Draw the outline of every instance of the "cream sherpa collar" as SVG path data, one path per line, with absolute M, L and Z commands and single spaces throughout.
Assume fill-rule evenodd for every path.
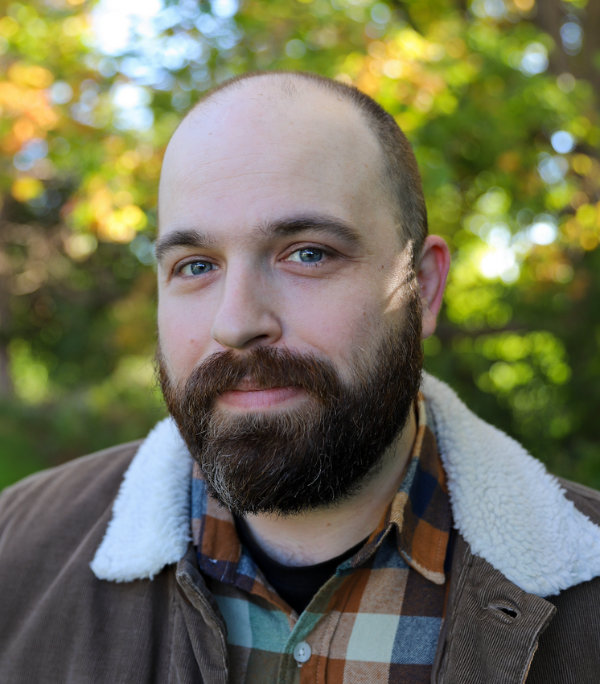
M 513 439 L 475 416 L 446 384 L 425 374 L 423 390 L 434 425 L 439 448 L 446 471 L 455 524 L 475 554 L 481 556 L 523 590 L 541 596 L 548 596 L 600 575 L 600 527 L 596 526 L 567 500 L 557 481 Z M 153 429 L 138 451 L 125 475 L 113 507 L 113 518 L 90 566 L 98 578 L 120 582 L 152 577 L 184 555 L 190 540 L 189 493 L 192 459 L 172 420 L 167 418 Z

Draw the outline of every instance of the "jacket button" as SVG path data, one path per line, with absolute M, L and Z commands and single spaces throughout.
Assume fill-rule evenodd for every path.
M 294 658 L 297 662 L 299 667 L 310 659 L 312 653 L 311 648 L 309 644 L 305 642 L 299 642 L 294 649 L 293 654 Z

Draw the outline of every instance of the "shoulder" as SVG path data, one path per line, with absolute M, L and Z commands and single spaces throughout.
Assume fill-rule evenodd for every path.
M 575 677 L 579 682 L 591 683 L 597 681 L 600 668 L 600 613 L 597 607 L 600 600 L 600 577 L 594 577 L 546 599 L 557 608 L 556 614 L 540 638 L 539 647 L 533 660 L 527 682 L 533 684 L 561 684 Z M 558 480 L 567 497 L 579 511 L 588 517 L 595 524 L 600 524 L 600 492 L 580 484 L 559 478 Z
M 0 539 L 4 545 L 9 537 L 15 538 L 24 533 L 30 544 L 40 535 L 48 534 L 53 529 L 61 528 L 64 534 L 67 525 L 73 532 L 82 531 L 91 523 L 95 522 L 112 503 L 117 493 L 124 474 L 142 442 L 136 441 L 114 447 L 35 474 L 4 490 L 0 495 Z
M 576 508 L 590 519 L 595 525 L 600 525 L 600 492 L 578 483 L 573 482 L 562 478 L 558 478 L 558 482 L 565 491 L 566 498 L 573 502 Z
M 526 684 L 562 684 L 576 681 L 582 684 L 597 684 L 600 670 L 600 612 L 598 608 L 600 600 L 600 577 L 595 577 L 545 599 L 556 607 L 556 613 L 539 639 L 538 648 L 535 654 Z
M 106 531 L 124 475 L 140 446 L 140 441 L 115 447 L 36 474 L 7 489 L 0 498 L 0 681 L 12 683 L 166 681 L 168 674 L 157 671 L 165 659 L 155 654 L 168 653 L 171 645 L 170 608 L 174 570 L 152 581 L 140 581 L 124 584 L 100 581 L 91 570 L 90 564 Z M 132 654 L 140 656 L 139 668 L 124 673 L 123 666 L 131 660 Z

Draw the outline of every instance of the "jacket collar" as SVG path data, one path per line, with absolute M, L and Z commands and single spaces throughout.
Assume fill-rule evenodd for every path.
M 600 575 L 600 530 L 568 500 L 556 479 L 547 473 L 543 465 L 531 456 L 513 439 L 475 416 L 446 384 L 425 373 L 423 388 L 430 420 L 446 472 L 455 526 L 470 546 L 473 553 L 483 558 L 524 591 L 540 596 L 549 596 Z M 190 492 L 192 459 L 173 421 L 166 418 L 155 427 L 141 446 L 126 473 L 114 503 L 112 520 L 91 564 L 97 578 L 120 582 L 153 577 L 167 565 L 177 562 L 184 554 L 190 541 Z

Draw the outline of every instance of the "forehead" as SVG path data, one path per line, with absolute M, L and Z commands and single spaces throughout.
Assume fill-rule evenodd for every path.
M 379 143 L 356 107 L 339 96 L 312 85 L 295 84 L 290 88 L 270 77 L 261 77 L 214 95 L 209 101 L 188 115 L 174 135 L 166 152 L 161 179 L 159 204 L 161 233 L 197 225 L 223 226 L 233 222 L 239 231 L 266 221 L 277 220 L 285 215 L 315 212 L 338 217 L 359 226 L 374 220 L 374 212 L 391 214 L 382 181 L 383 167 Z

